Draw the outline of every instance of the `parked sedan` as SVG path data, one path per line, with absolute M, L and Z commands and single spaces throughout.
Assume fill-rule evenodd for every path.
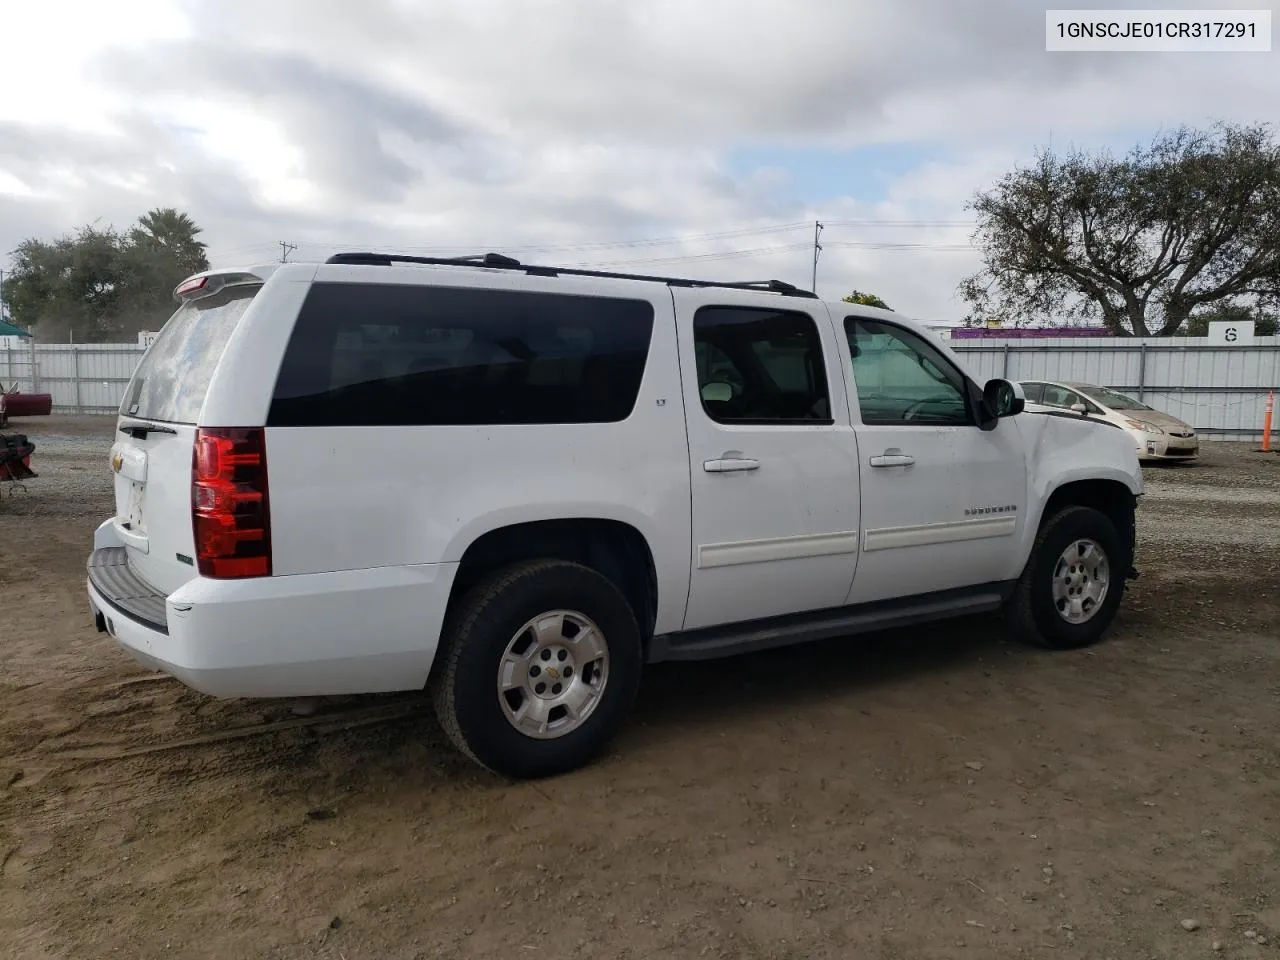
M 1156 410 L 1138 400 L 1104 387 L 1089 384 L 1043 381 L 1021 381 L 1026 394 L 1026 410 L 1031 412 L 1067 414 L 1095 418 L 1109 422 L 1127 431 L 1133 437 L 1140 460 L 1192 460 L 1199 455 L 1199 442 L 1193 427 L 1170 415 Z

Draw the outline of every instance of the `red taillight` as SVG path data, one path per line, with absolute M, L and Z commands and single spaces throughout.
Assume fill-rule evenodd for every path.
M 267 467 L 264 430 L 260 428 L 199 428 L 196 432 L 193 459 L 192 495 L 193 527 L 198 570 L 202 576 L 224 579 L 269 576 L 271 572 L 271 553 Z
M 181 284 L 174 290 L 174 296 L 179 299 L 188 294 L 206 287 L 209 278 L 205 276 L 188 279 Z

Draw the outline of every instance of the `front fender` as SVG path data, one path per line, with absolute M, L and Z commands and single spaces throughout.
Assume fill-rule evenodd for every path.
M 1143 478 L 1135 447 L 1126 431 L 1101 421 L 1024 412 L 1017 419 L 1026 444 L 1027 458 L 1027 519 L 1020 548 L 1020 562 L 1024 564 L 1030 553 L 1047 505 L 1056 492 L 1069 484 L 1087 481 L 1112 483 L 1124 488 L 1134 498 L 1140 497 L 1144 491 Z

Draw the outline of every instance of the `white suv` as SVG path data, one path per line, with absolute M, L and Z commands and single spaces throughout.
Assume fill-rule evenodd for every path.
M 883 310 L 820 300 L 785 283 L 724 284 L 523 265 L 498 255 L 448 260 L 356 253 L 324 262 L 200 273 L 175 291 L 181 304 L 140 363 L 122 403 L 114 448 L 116 515 L 96 530 L 87 584 L 95 622 L 140 661 L 216 697 L 287 697 L 430 689 L 442 724 L 458 747 L 484 766 L 512 778 L 555 774 L 589 762 L 624 722 L 646 662 L 699 659 L 1005 608 L 1017 634 L 1044 647 L 1071 648 L 1094 642 L 1111 622 L 1133 570 L 1135 504 L 1143 482 L 1132 442 L 1122 430 L 1090 421 L 1022 415 L 1022 388 L 999 379 L 980 387 L 958 358 L 920 324 Z

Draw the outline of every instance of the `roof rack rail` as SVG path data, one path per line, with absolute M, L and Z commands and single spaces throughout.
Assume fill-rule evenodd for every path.
M 591 270 L 585 269 L 523 264 L 517 260 L 498 253 L 488 253 L 447 258 L 367 252 L 345 252 L 332 255 L 325 262 L 329 264 L 365 265 L 389 266 L 396 263 L 456 266 L 470 266 L 524 271 L 527 275 L 555 277 L 561 275 L 614 279 L 624 279 L 663 283 L 672 286 L 720 288 L 767 291 L 786 296 L 817 299 L 817 294 L 776 279 L 757 281 L 725 282 Z
M 395 254 L 384 254 L 368 252 L 345 252 L 332 255 L 325 262 L 330 264 L 389 265 L 399 262 L 416 263 L 436 265 L 469 265 L 485 267 L 516 269 L 521 266 L 517 260 L 494 253 L 490 253 L 444 258 L 434 258 Z

